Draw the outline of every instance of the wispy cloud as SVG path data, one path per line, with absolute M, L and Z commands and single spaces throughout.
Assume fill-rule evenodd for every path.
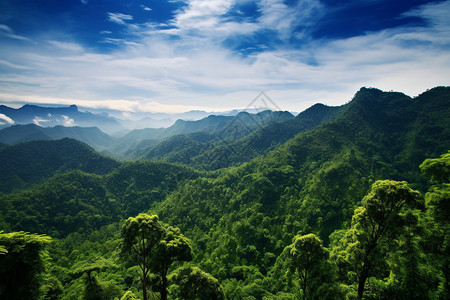
M 51 120 L 41 118 L 36 116 L 33 120 L 33 124 L 37 125 L 38 126 L 42 126 L 51 121 Z
M 306 0 L 287 5 L 287 1 L 267 0 L 255 2 L 258 13 L 253 19 L 243 12 L 237 18 L 233 13 L 245 0 L 238 1 L 224 0 L 211 1 L 191 0 L 176 12 L 173 18 L 163 23 L 137 23 L 130 14 L 108 13 L 108 20 L 122 25 L 128 36 L 121 36 L 109 31 L 103 33 L 102 42 L 116 45 L 113 52 L 98 53 L 77 43 L 51 40 L 43 51 L 36 45 L 13 49 L 20 60 L 12 60 L 5 56 L 0 62 L 5 68 L 24 67 L 21 72 L 6 72 L 0 76 L 1 87 L 0 102 L 77 104 L 81 107 L 111 109 L 127 111 L 166 111 L 178 112 L 191 109 L 217 110 L 245 106 L 263 89 L 283 109 L 300 111 L 317 102 L 335 105 L 346 103 L 361 86 L 372 86 L 387 90 L 399 90 L 411 95 L 416 95 L 433 86 L 450 84 L 450 23 L 444 12 L 450 12 L 450 1 L 423 5 L 403 15 L 419 17 L 426 21 L 423 26 L 393 28 L 349 38 L 315 40 L 311 38 L 311 28 L 326 8 L 318 1 Z M 271 31 L 276 39 L 268 48 L 255 36 Z M 243 56 L 241 49 L 228 46 L 230 40 L 245 43 L 254 50 Z M 11 28 L 0 25 L 1 32 L 10 33 Z M 294 47 L 288 43 L 293 39 L 301 41 Z
M 80 45 L 76 43 L 66 42 L 52 40 L 47 42 L 49 43 L 49 44 L 60 49 L 75 52 L 81 52 L 83 51 L 83 47 Z
M 116 13 L 108 12 L 108 20 L 115 23 L 122 25 L 124 25 L 127 23 L 124 21 L 129 21 L 133 20 L 133 16 L 120 13 Z
M 33 42 L 32 41 L 32 40 L 26 37 L 19 35 L 15 34 L 13 28 L 12 30 L 9 26 L 2 24 L 0 24 L 0 36 L 3 36 L 18 40 L 27 41 Z
M 2 65 L 10 68 L 22 70 L 29 70 L 30 68 L 26 66 L 15 64 L 4 60 L 0 60 L 0 65 Z
M 306 0 L 298 1 L 296 5 L 292 6 L 288 6 L 285 1 L 279 0 L 262 0 L 260 4 L 260 10 L 262 14 L 259 20 L 261 26 L 267 29 L 276 30 L 282 40 L 285 40 L 291 38 L 294 31 L 298 31 L 298 26 L 305 30 L 314 24 L 314 20 L 318 19 L 322 13 L 323 7 L 319 1 L 311 0 Z M 297 37 L 299 37 L 297 32 Z
M 15 121 L 9 117 L 5 115 L 0 113 L 0 125 L 4 125 L 7 124 L 11 125 L 15 123 Z
M 65 115 L 62 115 L 63 119 L 62 120 L 62 125 L 68 127 L 75 126 L 75 122 L 74 119 L 71 118 Z

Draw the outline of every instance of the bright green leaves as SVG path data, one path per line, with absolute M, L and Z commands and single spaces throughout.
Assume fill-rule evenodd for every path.
M 420 193 L 408 187 L 406 182 L 401 182 L 386 180 L 375 182 L 369 194 L 362 199 L 362 207 L 357 208 L 354 213 L 351 227 L 340 241 L 340 245 L 335 250 L 334 256 L 337 264 L 342 268 L 348 270 L 350 277 L 354 276 L 358 283 L 358 297 L 362 298 L 365 287 L 366 280 L 375 273 L 377 269 L 384 269 L 386 248 L 399 233 L 403 227 L 401 211 L 407 205 L 415 206 L 419 203 L 421 198 Z
M 215 300 L 220 300 L 225 298 L 220 284 L 216 278 L 196 267 L 185 267 L 177 270 L 170 276 L 170 280 L 174 283 L 171 288 L 171 294 L 177 299 L 186 299 Z
M 317 292 L 323 283 L 321 281 L 323 273 L 326 273 L 330 271 L 328 264 L 329 251 L 322 245 L 322 241 L 314 234 L 309 234 L 302 236 L 296 236 L 292 244 L 286 248 L 290 263 L 290 267 L 298 276 L 300 283 L 300 287 L 303 294 L 303 299 L 312 299 L 317 296 Z
M 43 235 L 32 234 L 24 232 L 20 232 L 4 233 L 0 230 L 0 299 L 38 299 L 39 295 L 40 279 L 39 275 L 44 269 L 43 260 L 41 256 L 41 252 L 45 246 L 51 241 L 50 237 Z
M 150 261 L 156 245 L 164 234 L 164 231 L 156 215 L 139 214 L 137 217 L 132 217 L 128 218 L 121 231 L 122 243 L 122 253 L 131 255 L 131 256 L 138 264 L 142 272 L 141 278 L 143 289 L 144 300 L 147 300 L 147 277 L 150 271 Z
M 439 158 L 430 159 L 426 159 L 420 166 L 421 172 L 430 177 L 431 177 L 432 182 L 437 183 L 450 183 L 450 152 L 444 154 Z
M 159 222 L 158 216 L 154 215 L 149 215 L 141 213 L 136 217 L 130 217 L 125 223 L 122 229 L 122 253 L 130 254 L 133 259 L 137 262 L 142 272 L 141 279 L 144 293 L 144 300 L 147 299 L 147 292 L 148 276 L 150 272 L 156 273 L 159 277 L 159 283 L 156 288 L 160 293 L 160 298 L 164 300 L 167 299 L 167 272 L 174 261 L 187 261 L 192 260 L 192 249 L 189 240 L 180 233 L 179 229 L 169 226 L 165 226 Z

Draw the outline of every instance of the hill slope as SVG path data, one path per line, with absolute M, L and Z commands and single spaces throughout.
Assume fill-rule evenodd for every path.
M 132 156 L 137 157 L 133 150 L 137 150 L 141 153 L 146 153 L 145 149 L 136 149 L 141 142 L 147 140 L 160 140 L 177 135 L 184 135 L 199 132 L 210 134 L 215 136 L 220 140 L 235 140 L 247 135 L 256 130 L 269 124 L 275 123 L 294 118 L 292 114 L 288 112 L 280 112 L 265 111 L 255 114 L 251 114 L 246 112 L 242 112 L 235 116 L 223 116 L 211 115 L 203 119 L 196 121 L 191 121 L 177 120 L 175 124 L 167 128 L 151 128 L 136 130 L 130 132 L 116 142 L 109 150 L 112 153 L 133 153 Z M 151 158 L 151 156 L 143 156 L 143 158 Z M 146 149 L 149 150 L 153 147 L 151 146 Z
M 76 139 L 89 145 L 99 150 L 101 150 L 111 145 L 113 141 L 111 137 L 96 127 L 66 127 L 62 126 L 48 127 L 43 127 L 32 124 L 25 125 L 14 125 L 4 129 L 0 130 L 0 142 L 7 144 L 13 144 L 21 142 L 41 140 L 46 140 L 68 138 Z
M 300 133 L 280 147 L 241 166 L 224 171 L 217 179 L 205 178 L 192 181 L 179 188 L 164 201 L 157 210 L 162 220 L 179 227 L 195 241 L 202 241 L 199 245 L 205 255 L 198 258 L 205 270 L 222 279 L 228 278 L 234 266 L 253 265 L 264 273 L 274 264 L 274 258 L 279 255 L 284 247 L 290 244 L 296 234 L 317 233 L 327 245 L 331 233 L 350 220 L 354 209 L 375 180 L 382 179 L 408 180 L 417 188 L 423 188 L 422 180 L 418 166 L 426 156 L 438 156 L 450 149 L 450 119 L 450 88 L 436 88 L 413 99 L 403 94 L 362 88 L 334 121 L 323 124 L 312 130 Z M 429 144 L 423 148 L 421 135 L 427 133 L 425 139 Z
M 64 138 L 66 139 L 51 141 L 33 141 L 10 146 L 5 146 L 0 148 L 0 192 L 8 193 L 15 189 L 19 189 L 35 183 L 40 183 L 56 174 L 72 170 L 81 170 L 85 172 L 97 174 L 106 174 L 117 168 L 120 164 L 114 160 L 101 155 L 85 144 L 72 139 Z

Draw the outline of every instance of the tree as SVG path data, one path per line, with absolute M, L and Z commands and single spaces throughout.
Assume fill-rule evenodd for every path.
M 381 267 L 386 263 L 383 251 L 383 247 L 388 247 L 390 240 L 396 237 L 401 226 L 401 217 L 400 213 L 403 207 L 408 204 L 416 204 L 421 197 L 419 192 L 408 187 L 406 182 L 401 182 L 385 180 L 383 181 L 377 181 L 373 184 L 370 192 L 362 199 L 362 206 L 356 209 L 352 218 L 351 228 L 345 234 L 335 252 L 334 256 L 338 265 L 342 268 L 350 269 L 356 275 L 358 288 L 357 290 L 359 299 L 363 297 L 366 280 L 370 277 L 377 267 Z
M 71 273 L 77 276 L 87 275 L 87 283 L 86 287 L 85 292 L 86 299 L 103 299 L 107 298 L 103 290 L 102 283 L 98 282 L 96 278 L 91 275 L 94 271 L 98 272 L 107 269 L 117 267 L 113 262 L 107 259 L 103 258 L 90 258 L 90 259 L 76 263 L 72 268 Z
M 437 294 L 438 298 L 446 299 L 450 297 L 450 235 L 447 233 L 450 232 L 450 152 L 443 154 L 440 158 L 426 159 L 420 166 L 421 171 L 426 175 L 430 177 L 432 186 L 429 189 L 425 196 L 425 203 L 428 220 L 427 225 L 429 232 L 426 244 L 429 255 L 434 257 L 432 262 L 436 269 L 436 277 L 440 279 Z
M 165 226 L 165 232 L 162 238 L 156 246 L 153 256 L 151 258 L 151 267 L 152 271 L 157 273 L 160 277 L 161 282 L 159 290 L 160 290 L 160 296 L 162 300 L 167 300 L 167 289 L 168 283 L 167 276 L 170 266 L 176 261 L 188 261 L 192 260 L 192 248 L 189 241 L 185 236 L 181 234 L 179 228 L 169 226 Z
M 158 220 L 158 216 L 154 215 L 141 214 L 136 217 L 132 217 L 128 218 L 123 227 L 121 233 L 122 242 L 121 249 L 122 253 L 130 255 L 138 264 L 141 271 L 141 279 L 143 287 L 143 299 L 147 300 L 147 277 L 149 274 L 151 269 L 150 267 L 151 259 L 154 253 L 156 247 L 164 234 L 164 230 Z
M 185 267 L 177 270 L 171 275 L 170 280 L 174 283 L 171 288 L 174 297 L 187 300 L 193 300 L 197 299 L 204 300 L 220 300 L 224 299 L 224 294 L 220 284 L 216 278 L 196 267 Z
M 301 289 L 303 290 L 303 299 L 313 299 L 313 290 L 317 290 L 318 284 L 313 282 L 313 278 L 318 278 L 323 271 L 324 263 L 326 263 L 329 256 L 329 253 L 327 249 L 323 247 L 321 240 L 315 234 L 310 234 L 302 236 L 296 236 L 292 244 L 288 246 L 291 265 L 291 268 L 296 271 L 299 277 Z
M 118 267 L 113 262 L 107 259 L 103 258 L 98 258 L 94 259 L 91 259 L 84 261 L 79 262 L 75 264 L 72 268 L 72 274 L 79 276 L 83 275 L 85 273 L 87 274 L 89 285 L 92 286 L 93 280 L 91 274 L 94 271 L 100 271 L 109 268 Z
M 24 232 L 20 232 L 4 233 L 0 230 L 0 299 L 38 299 L 39 295 L 39 290 L 41 282 L 39 276 L 44 268 L 43 260 L 41 257 L 41 253 L 44 248 L 50 241 L 50 237 L 44 235 L 32 234 Z

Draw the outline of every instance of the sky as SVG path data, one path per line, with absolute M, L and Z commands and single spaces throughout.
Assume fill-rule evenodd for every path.
M 222 111 L 249 106 L 262 91 L 279 109 L 299 112 L 316 103 L 339 105 L 348 102 L 361 87 L 374 87 L 387 91 L 392 90 L 415 96 L 434 86 L 450 86 L 450 1 L 398 0 L 259 0 L 33 0 L 0 0 L 0 104 L 16 107 L 26 104 L 49 105 L 77 105 L 81 108 L 131 112 L 161 112 L 178 113 L 191 110 Z

